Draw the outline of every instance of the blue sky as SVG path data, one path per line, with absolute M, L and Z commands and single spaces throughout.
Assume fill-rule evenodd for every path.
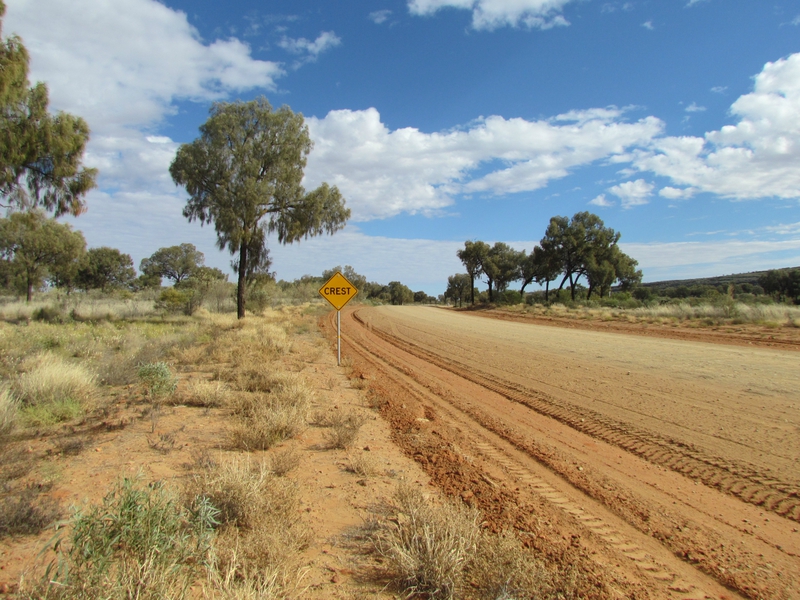
M 434 295 L 444 291 L 447 276 L 463 270 L 455 254 L 465 240 L 503 241 L 528 252 L 542 236 L 550 217 L 589 209 L 622 234 L 622 248 L 641 263 L 646 280 L 683 278 L 800 265 L 800 5 L 794 0 L 633 0 L 458 0 L 294 1 L 8 0 L 3 35 L 20 34 L 31 55 L 31 78 L 48 83 L 53 108 L 84 116 L 93 131 L 85 162 L 100 169 L 99 188 L 88 195 L 89 213 L 71 221 L 92 246 L 111 245 L 131 254 L 137 264 L 160 247 L 191 241 L 206 254 L 206 263 L 229 271 L 230 255 L 216 249 L 213 228 L 190 224 L 180 215 L 187 194 L 171 182 L 167 169 L 179 144 L 194 140 L 213 100 L 250 99 L 260 95 L 304 114 L 315 144 L 305 174 L 308 189 L 326 181 L 339 186 L 354 214 L 345 231 L 285 247 L 272 240 L 273 269 L 286 280 L 348 263 L 375 282 L 398 280 Z

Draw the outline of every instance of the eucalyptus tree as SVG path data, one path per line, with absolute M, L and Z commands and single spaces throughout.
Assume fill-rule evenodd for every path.
M 448 277 L 448 284 L 444 296 L 447 298 L 453 299 L 454 302 L 458 302 L 459 306 L 463 306 L 463 301 L 472 290 L 470 288 L 472 280 L 468 274 L 464 273 L 460 273 Z
M 274 110 L 267 100 L 262 97 L 249 102 L 216 103 L 212 106 L 209 119 L 200 127 L 201 136 L 193 142 L 180 147 L 169 169 L 174 182 L 185 187 L 190 195 L 182 214 L 190 221 L 199 220 L 201 224 L 214 224 L 218 247 L 237 255 L 237 309 L 239 319 L 245 316 L 245 286 L 254 253 L 262 262 L 267 255 L 266 243 L 268 234 L 276 232 L 279 243 L 287 244 L 324 233 L 331 234 L 343 228 L 350 214 L 338 189 L 325 183 L 307 194 L 301 183 L 307 156 L 313 146 L 301 113 L 294 114 L 287 106 Z
M 476 277 L 480 277 L 483 272 L 483 266 L 490 248 L 485 242 L 479 241 L 466 241 L 464 249 L 458 250 L 456 254 L 464 265 L 466 271 L 470 278 L 470 283 L 471 305 L 475 303 L 474 293 Z
M 96 170 L 81 165 L 86 144 L 89 138 L 89 127 L 83 119 L 62 112 L 52 116 L 48 110 L 49 100 L 47 86 L 40 82 L 29 88 L 29 56 L 21 40 L 16 35 L 5 39 L 0 38 L 0 205 L 7 208 L 26 209 L 37 207 L 53 212 L 56 217 L 65 214 L 79 215 L 86 210 L 84 195 L 95 186 Z M 0 0 L 0 35 L 2 35 L 2 19 L 5 13 L 5 4 Z
M 144 276 L 161 279 L 165 277 L 175 284 L 179 284 L 190 277 L 200 267 L 204 265 L 204 254 L 198 250 L 193 244 L 185 243 L 175 246 L 160 248 L 149 257 L 142 260 L 139 269 Z
M 68 224 L 61 224 L 49 218 L 40 210 L 10 213 L 9 217 L 0 220 L 0 254 L 6 262 L 9 275 L 20 283 L 26 294 L 26 301 L 32 300 L 33 290 L 42 286 L 46 278 L 56 276 L 61 272 L 67 272 L 85 251 L 86 243 L 81 232 L 74 232 Z
M 520 265 L 525 257 L 525 253 L 515 250 L 505 243 L 497 241 L 482 257 L 482 271 L 488 282 L 489 302 L 493 301 L 493 290 L 499 292 L 505 291 L 511 281 L 519 279 Z
M 133 260 L 129 254 L 123 254 L 119 249 L 108 247 L 90 248 L 83 257 L 77 273 L 77 282 L 79 287 L 85 290 L 96 289 L 101 289 L 105 292 L 115 288 L 123 288 L 132 284 L 136 277 Z

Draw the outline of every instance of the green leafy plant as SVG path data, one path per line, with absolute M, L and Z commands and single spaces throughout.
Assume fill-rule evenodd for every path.
M 170 395 L 174 392 L 177 386 L 177 379 L 172 373 L 168 365 L 164 362 L 154 362 L 140 365 L 137 372 L 138 376 L 144 387 L 149 398 L 154 401 L 161 399 Z

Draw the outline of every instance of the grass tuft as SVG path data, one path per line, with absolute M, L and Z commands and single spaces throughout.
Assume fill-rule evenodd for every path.
M 251 450 L 265 450 L 284 440 L 296 437 L 306 428 L 313 393 L 311 389 L 299 376 L 283 375 L 270 394 L 242 394 L 238 397 L 234 411 L 239 419 L 230 430 L 231 442 L 235 447 Z
M 345 413 L 341 412 L 336 412 L 329 420 L 329 426 L 331 427 L 322 434 L 325 439 L 328 447 L 335 449 L 348 449 L 352 447 L 357 437 L 359 430 L 366 420 L 364 416 L 358 413 L 354 412 Z
M 476 548 L 479 537 L 478 514 L 476 510 L 448 503 L 436 505 L 425 499 L 420 490 L 401 483 L 394 496 L 394 516 L 384 526 L 375 530 L 373 540 L 377 551 L 387 560 L 400 588 L 409 595 L 423 595 L 428 598 L 439 598 L 448 599 L 456 597 L 463 587 L 465 566 Z
M 13 431 L 17 423 L 18 417 L 19 403 L 13 395 L 8 387 L 4 386 L 0 386 L 0 442 Z

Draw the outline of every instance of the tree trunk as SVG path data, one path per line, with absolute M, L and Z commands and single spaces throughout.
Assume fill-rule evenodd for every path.
M 548 302 L 549 300 L 549 286 L 550 280 L 546 280 L 545 300 L 545 302 Z
M 247 257 L 247 243 L 243 240 L 240 245 L 240 250 L 238 270 L 237 297 L 237 316 L 239 320 L 245 317 L 245 293 L 246 279 Z
M 471 286 L 470 290 L 471 296 L 471 303 L 474 307 L 475 302 L 474 293 L 474 274 L 470 274 L 471 282 Z
M 27 280 L 26 291 L 27 292 L 26 301 L 29 303 L 32 299 L 32 294 L 33 282 L 32 278 L 29 277 Z

